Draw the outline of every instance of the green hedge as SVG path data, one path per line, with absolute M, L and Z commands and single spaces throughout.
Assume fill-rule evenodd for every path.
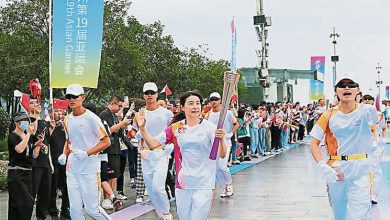
M 7 169 L 9 156 L 7 142 L 6 140 L 0 140 L 0 191 L 2 191 L 6 189 L 7 187 Z
M 7 141 L 6 139 L 1 140 L 0 138 L 0 152 L 8 152 L 8 148 Z
M 8 161 L 0 161 L 0 191 L 2 191 L 6 189 L 7 187 L 7 171 Z
M 0 107 L 0 140 L 3 139 L 5 139 L 7 137 L 10 124 L 11 123 L 10 118 L 6 111 L 4 111 L 4 109 Z

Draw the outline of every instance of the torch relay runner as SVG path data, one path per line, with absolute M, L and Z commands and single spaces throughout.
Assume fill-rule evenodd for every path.
M 84 219 L 83 205 L 89 217 L 99 220 L 111 219 L 100 205 L 100 193 L 101 189 L 100 182 L 100 160 L 98 156 L 99 152 L 110 146 L 110 140 L 102 123 L 99 117 L 83 107 L 82 104 L 85 99 L 83 88 L 79 85 L 73 84 L 67 87 L 65 96 L 68 102 L 72 112 L 65 117 L 64 122 L 64 127 L 67 139 L 65 143 L 63 154 L 58 159 L 59 163 L 63 165 L 67 162 L 66 166 L 67 174 L 67 184 L 70 206 L 70 214 L 72 219 Z
M 217 158 L 217 163 L 216 178 L 218 182 L 224 190 L 220 197 L 224 198 L 226 197 L 230 197 L 233 195 L 233 191 L 232 178 L 229 170 L 227 165 L 229 157 L 228 156 L 223 158 Z M 234 116 L 232 111 L 228 110 L 224 120 L 223 128 L 227 134 L 225 136 L 225 142 L 227 146 L 227 154 L 229 156 L 232 144 L 231 138 L 236 131 L 239 127 L 239 124 L 237 120 Z M 203 118 L 209 121 L 217 126 L 221 111 L 221 96 L 218 92 L 214 92 L 209 95 L 210 104 L 212 108 Z
M 360 90 L 359 85 L 353 77 L 348 75 L 344 75 L 336 81 L 337 83 L 334 89 L 336 96 L 339 101 L 337 106 L 324 112 L 313 128 L 310 134 L 313 138 L 311 141 L 311 151 L 319 169 L 326 179 L 328 194 L 333 213 L 333 219 L 338 220 L 350 219 L 369 220 L 371 217 L 371 206 L 370 183 L 369 173 L 372 169 L 370 160 L 372 148 L 378 144 L 374 135 L 376 122 L 378 121 L 378 115 L 376 109 L 372 105 L 359 104 L 355 101 Z M 319 145 L 325 135 L 325 145 L 329 158 L 323 158 Z
M 378 203 L 377 199 L 380 189 L 380 185 L 382 177 L 382 173 L 381 164 L 383 158 L 384 152 L 384 145 L 387 139 L 387 128 L 386 121 L 385 117 L 383 113 L 377 110 L 378 116 L 378 120 L 376 124 L 376 133 L 378 140 L 378 144 L 374 145 L 373 146 L 371 154 L 372 168 L 372 172 L 370 177 L 372 186 L 371 187 L 371 203 L 374 205 Z M 367 94 L 362 97 L 363 104 L 374 105 L 375 99 L 373 96 Z
M 212 204 L 213 192 L 215 188 L 216 165 L 217 161 L 209 158 L 213 142 L 215 137 L 219 139 L 218 156 L 223 159 L 226 155 L 226 145 L 224 140 L 225 132 L 223 129 L 217 129 L 214 124 L 206 120 L 200 119 L 201 109 L 202 97 L 199 93 L 191 91 L 183 94 L 180 98 L 181 112 L 176 114 L 168 127 L 162 132 L 158 136 L 152 137 L 149 133 L 146 128 L 148 121 L 145 117 L 145 110 L 141 109 L 137 117 L 138 126 L 143 138 L 148 146 L 152 149 L 164 147 L 168 144 L 173 143 L 174 147 L 175 167 L 177 176 L 176 181 L 176 191 L 175 189 L 178 220 L 203 220 L 207 219 Z

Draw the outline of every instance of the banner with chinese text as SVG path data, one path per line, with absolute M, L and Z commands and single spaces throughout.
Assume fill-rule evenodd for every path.
M 319 101 L 317 100 L 324 97 L 324 83 L 317 80 L 310 80 L 310 100 L 313 101 Z M 322 73 L 317 75 L 323 75 L 325 71 L 325 56 L 314 56 L 312 57 L 311 58 L 311 71 L 316 71 Z
M 50 88 L 65 88 L 69 85 L 75 83 L 82 85 L 84 87 L 97 88 L 99 74 L 101 54 L 103 25 L 103 20 L 104 0 L 54 0 L 53 5 L 53 35 L 52 58 L 52 72 L 50 84 Z

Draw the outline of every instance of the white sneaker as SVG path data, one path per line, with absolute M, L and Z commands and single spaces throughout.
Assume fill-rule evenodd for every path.
M 142 203 L 143 201 L 143 199 L 141 198 L 136 198 L 136 201 L 134 202 L 138 203 Z
M 224 189 L 224 192 L 219 196 L 222 198 L 230 197 L 233 196 L 233 192 L 234 193 L 232 184 L 228 184 L 230 185 L 226 185 Z
M 167 213 L 169 214 L 163 214 L 162 219 L 165 220 L 173 220 L 173 217 L 171 213 Z
M 106 199 L 104 199 L 101 204 L 102 208 L 107 209 L 114 209 L 114 207 L 111 201 L 112 200 Z
M 124 195 L 120 193 L 116 196 L 117 199 L 122 200 L 127 200 L 128 198 Z
M 149 195 L 147 190 L 145 189 L 144 195 L 147 196 Z

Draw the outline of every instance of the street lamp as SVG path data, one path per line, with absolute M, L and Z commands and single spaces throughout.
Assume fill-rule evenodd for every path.
M 330 34 L 330 38 L 333 38 L 332 44 L 333 44 L 334 51 L 334 55 L 332 57 L 331 55 L 331 60 L 334 64 L 333 71 L 333 86 L 335 86 L 337 74 L 336 69 L 336 64 L 339 60 L 339 56 L 336 55 L 336 45 L 337 43 L 336 38 L 340 37 L 340 35 L 335 31 L 335 27 L 333 27 L 333 33 Z
M 380 99 L 381 93 L 381 84 L 383 84 L 383 81 L 380 80 L 380 72 L 382 68 L 379 63 L 378 61 L 378 64 L 376 68 L 378 75 L 378 80 L 376 82 L 377 87 L 378 87 L 379 97 Z

